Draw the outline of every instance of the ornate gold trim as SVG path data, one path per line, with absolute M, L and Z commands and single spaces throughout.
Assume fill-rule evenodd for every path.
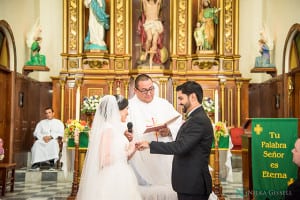
M 61 88 L 61 92 L 60 90 L 61 96 L 61 103 L 60 107 L 61 111 L 61 115 L 60 117 L 61 121 L 64 121 L 64 107 L 65 97 L 64 99 L 65 93 L 65 88 L 66 80 L 67 76 L 65 75 L 61 75 L 59 79 L 59 81 Z
M 91 59 L 87 58 L 88 59 L 83 59 L 83 69 L 90 69 L 94 70 L 101 69 L 109 69 L 109 60 L 107 59 L 100 59 L 102 58 L 98 59 L 92 58 Z
M 228 118 L 227 126 L 232 126 L 233 122 L 233 91 L 230 87 L 230 89 L 228 89 L 228 93 L 227 106 L 227 120 Z
M 214 61 L 212 60 L 193 60 L 192 63 L 192 69 L 197 68 L 201 70 L 207 70 L 212 69 L 212 67 L 217 65 L 218 67 L 219 63 L 219 62 L 215 60 Z
M 178 36 L 174 38 L 177 38 L 174 40 L 177 45 L 177 50 L 176 54 L 186 54 L 187 52 L 186 47 L 187 49 L 187 35 L 188 35 L 187 31 L 188 17 L 187 18 L 188 1 L 186 0 L 179 0 L 178 7 L 177 19 L 175 20 L 178 22 L 176 28 L 177 26 L 177 31 L 176 31 L 178 35 L 175 36 Z
M 237 87 L 237 126 L 240 127 L 241 125 L 240 119 L 241 113 L 241 88 L 243 83 L 241 81 L 237 81 L 236 83 Z
M 225 53 L 232 54 L 233 35 L 233 10 L 232 6 L 233 4 L 232 0 L 225 0 L 224 13 L 225 20 L 224 21 L 224 28 L 225 32 L 224 36 L 225 52 Z

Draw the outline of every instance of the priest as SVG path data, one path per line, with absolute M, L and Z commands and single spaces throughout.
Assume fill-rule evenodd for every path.
M 129 140 L 142 141 L 140 140 L 155 141 L 172 141 L 176 138 L 177 132 L 182 122 L 182 117 L 167 100 L 160 98 L 155 95 L 155 86 L 151 78 L 147 74 L 142 74 L 136 77 L 134 90 L 135 96 L 129 100 L 129 115 L 127 119 L 133 124 L 132 130 L 132 134 L 128 133 L 126 135 Z M 165 185 L 171 183 L 171 169 L 173 156 L 160 155 L 156 154 L 151 154 L 145 150 L 141 152 L 137 152 L 131 160 L 131 164 L 135 171 L 140 185 Z M 146 129 L 159 124 L 167 124 L 156 131 L 144 133 Z
M 52 170 L 54 166 L 54 162 L 59 158 L 59 145 L 57 139 L 59 137 L 63 137 L 64 133 L 64 124 L 59 120 L 54 118 L 54 113 L 53 108 L 49 107 L 45 109 L 45 113 L 46 119 L 41 120 L 37 125 L 33 134 L 36 139 L 31 149 L 32 157 L 32 161 L 31 161 L 33 170 L 39 170 L 41 162 L 44 162 L 49 161 L 50 167 Z

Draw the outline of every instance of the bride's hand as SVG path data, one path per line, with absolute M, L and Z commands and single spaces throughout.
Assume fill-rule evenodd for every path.
M 127 150 L 128 160 L 131 159 L 132 155 L 133 156 L 137 149 L 136 150 L 136 146 L 135 142 L 130 142 Z
M 145 141 L 140 141 L 142 142 L 137 142 L 136 145 L 137 150 L 141 151 L 146 149 L 149 148 L 149 142 Z
M 130 132 L 128 132 L 127 129 L 124 133 L 124 134 L 129 141 L 131 142 L 133 139 L 133 134 Z

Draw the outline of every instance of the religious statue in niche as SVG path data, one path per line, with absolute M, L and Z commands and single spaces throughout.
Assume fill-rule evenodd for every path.
M 196 25 L 196 27 L 194 31 L 194 37 L 196 44 L 196 53 L 200 52 L 200 51 L 205 49 L 203 47 L 204 43 L 204 27 L 203 25 L 202 27 L 200 22 L 197 22 Z
M 106 8 L 106 4 L 105 0 L 85 0 L 84 3 L 87 8 L 89 8 L 89 15 L 88 30 L 87 35 L 84 41 L 84 50 L 89 51 L 105 51 L 107 50 L 107 46 L 104 40 L 105 38 L 105 30 L 109 30 L 109 15 L 105 13 Z
M 27 34 L 26 45 L 27 43 L 28 48 L 30 48 L 30 58 L 25 64 L 25 66 L 46 66 L 46 59 L 45 55 L 42 55 L 40 54 L 41 46 L 42 39 L 41 34 L 42 30 L 39 23 L 39 19 L 38 18 L 36 22 L 34 25 L 31 29 Z
M 194 37 L 196 44 L 197 48 L 196 49 L 196 53 L 200 53 L 200 51 L 214 50 L 215 32 L 215 25 L 218 24 L 218 18 L 217 14 L 220 10 L 220 8 L 216 8 L 211 6 L 211 0 L 202 0 L 202 7 L 198 15 L 198 19 L 195 30 L 194 31 Z
M 142 0 L 141 8 L 142 8 L 138 23 L 138 33 L 140 36 L 141 44 L 141 48 L 140 63 L 144 63 L 149 59 L 149 64 L 152 68 L 152 63 L 161 64 L 167 61 L 168 57 L 168 53 L 167 48 L 163 46 L 163 42 L 164 28 L 160 15 L 162 6 L 162 0 Z
M 255 60 L 255 67 L 275 67 L 275 65 L 273 64 L 271 64 L 271 59 L 270 52 L 273 48 L 273 42 L 271 38 L 270 38 L 267 34 L 263 29 L 260 34 L 260 38 L 258 42 L 259 42 L 259 50 L 260 56 L 257 56 Z

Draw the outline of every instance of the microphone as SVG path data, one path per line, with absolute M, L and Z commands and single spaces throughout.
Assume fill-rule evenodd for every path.
M 132 133 L 133 122 L 132 124 L 132 122 L 128 122 L 127 124 L 128 132 Z

